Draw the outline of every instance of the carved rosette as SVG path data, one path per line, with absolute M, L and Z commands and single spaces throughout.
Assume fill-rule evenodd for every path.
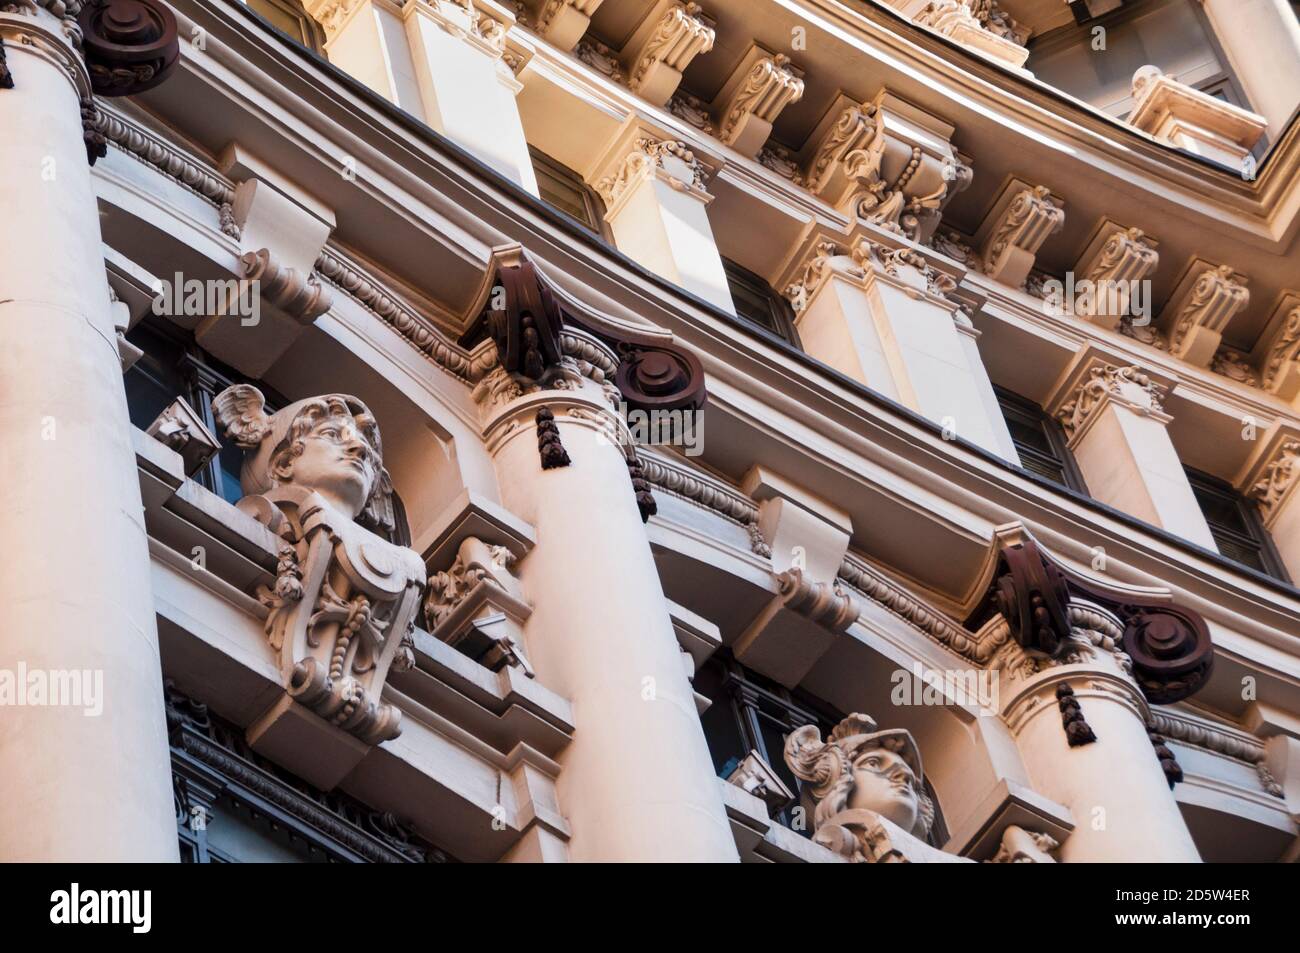
M 95 94 L 108 97 L 131 96 L 155 87 L 167 78 L 179 62 L 180 52 L 176 19 L 170 9 L 158 0 L 85 0 L 77 20 L 82 34 L 82 46 Z
M 619 348 L 620 361 L 616 377 L 617 386 L 630 410 L 653 411 L 699 411 L 705 403 L 705 379 L 702 366 L 697 358 L 688 351 L 645 343 L 626 343 Z

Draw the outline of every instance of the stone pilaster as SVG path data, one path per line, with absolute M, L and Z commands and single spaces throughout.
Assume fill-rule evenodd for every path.
M 1257 502 L 1265 527 L 1269 531 L 1280 556 L 1293 579 L 1300 579 L 1300 433 L 1291 428 L 1277 428 L 1262 444 L 1247 472 L 1244 491 Z
M 178 854 L 149 554 L 104 259 L 97 202 L 88 164 L 87 112 L 93 112 L 92 87 L 112 89 L 113 75 L 85 62 L 70 41 L 77 24 L 50 11 L 53 4 L 19 4 L 17 13 L 0 12 L 9 83 L 0 93 L 0 204 L 9 226 L 0 231 L 0 480 L 5 500 L 0 510 L 0 542 L 9 556 L 0 579 L 0 600 L 6 607 L 5 636 L 0 641 L 0 669 L 12 690 L 46 684 L 43 701 L 5 702 L 0 747 L 0 855 L 10 861 L 176 861 Z M 54 697 L 57 686 L 82 687 L 80 698 Z M 88 33 L 82 48 L 90 55 L 97 47 Z
M 1134 104 L 1126 122 L 1163 142 L 1243 172 L 1251 168 L 1251 152 L 1267 128 L 1268 122 L 1265 118 L 1181 83 L 1163 74 L 1156 66 L 1145 66 L 1134 75 L 1132 89 Z
M 493 168 L 536 195 L 537 185 L 515 97 L 522 88 L 506 61 L 506 33 L 513 21 L 498 20 L 473 6 L 470 0 L 409 0 L 401 9 L 414 77 L 426 122 Z
M 960 436 L 1013 462 L 1018 460 L 977 346 L 978 334 L 963 307 L 946 296 L 956 288 L 957 279 L 913 248 L 888 246 L 862 237 L 847 251 L 832 241 L 816 240 L 785 290 L 797 313 L 796 322 L 806 352 L 940 425 L 949 436 Z
M 1168 433 L 1167 424 L 1173 419 L 1162 409 L 1168 386 L 1140 367 L 1109 361 L 1104 355 L 1084 353 L 1062 380 L 1047 405 L 1062 423 L 1077 462 L 1094 499 L 1167 530 L 1208 549 L 1217 549 Z
M 661 137 L 656 131 L 633 123 L 624 129 L 597 167 L 594 184 L 604 201 L 617 248 L 647 268 L 728 312 L 734 311 L 726 276 L 706 212 L 713 197 L 705 187 L 713 172 L 681 141 Z
M 1237 78 L 1241 83 L 1255 111 L 1266 118 L 1268 136 L 1276 142 L 1300 103 L 1300 27 L 1293 6 L 1286 0 L 1202 0 L 1202 6 Z

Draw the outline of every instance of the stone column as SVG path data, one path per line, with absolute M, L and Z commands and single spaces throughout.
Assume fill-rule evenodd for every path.
M 1202 4 L 1233 70 L 1243 86 L 1254 110 L 1268 119 L 1268 135 L 1274 142 L 1280 136 L 1300 101 L 1300 24 L 1288 0 L 1202 0 Z
M 10 84 L 0 80 L 0 201 L 8 226 L 0 230 L 0 540 L 6 555 L 0 590 L 7 617 L 0 641 L 0 675 L 16 693 L 27 689 L 26 705 L 11 696 L 0 711 L 0 857 L 7 861 L 177 861 L 178 853 L 147 540 L 104 263 L 97 205 L 83 135 L 83 106 L 91 95 L 87 68 L 64 34 L 68 25 L 42 7 L 20 14 L 0 13 Z M 35 703 L 32 679 L 69 687 L 74 679 L 96 696 L 60 706 Z
M 1090 357 L 1077 362 L 1047 404 L 1063 425 L 1072 451 L 1093 498 L 1213 551 L 1218 551 L 1168 432 L 1167 424 L 1173 419 L 1162 410 L 1167 388 L 1140 368 L 1109 363 L 1103 358 Z
M 861 238 L 847 254 L 833 242 L 817 241 L 787 292 L 797 313 L 796 325 L 807 353 L 940 425 L 951 436 L 958 436 L 1014 462 L 1019 461 L 978 350 L 977 333 L 961 306 L 944 296 L 957 287 L 953 276 L 934 267 L 916 249 L 889 247 Z
M 704 186 L 711 173 L 681 141 L 661 139 L 636 126 L 626 129 L 597 168 L 594 180 L 607 208 L 606 220 L 610 223 L 617 247 L 642 266 L 729 312 L 735 313 L 726 275 L 705 209 L 713 199 Z
M 1149 711 L 1145 698 L 1108 652 L 1082 649 L 1066 661 L 1085 663 L 1054 666 L 1027 677 L 1013 666 L 1004 669 L 1000 687 L 1004 717 L 1016 737 L 1021 756 L 1036 792 L 1071 809 L 1075 826 L 1058 853 L 1062 862 L 1197 862 L 1201 859 L 1166 779 L 1145 726 Z
M 506 24 L 459 0 L 411 0 L 401 9 L 425 116 L 431 126 L 536 196 L 538 189 L 515 96 L 523 88 L 504 59 Z
M 624 453 L 613 437 L 622 425 L 597 387 L 586 380 L 575 390 L 544 390 L 522 396 L 498 367 L 494 401 L 485 410 L 485 439 L 496 466 L 504 505 L 536 527 L 537 545 L 518 566 L 533 611 L 524 626 L 528 653 L 540 681 L 572 701 L 576 723 L 574 739 L 560 755 L 559 802 L 572 828 L 571 858 L 584 861 L 735 861 L 737 854 L 652 553 L 638 509 Z M 554 424 L 537 418 L 543 407 L 554 414 Z M 546 451 L 539 448 L 539 436 L 549 432 Z

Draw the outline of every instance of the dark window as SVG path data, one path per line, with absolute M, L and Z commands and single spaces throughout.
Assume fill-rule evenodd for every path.
M 147 318 L 128 333 L 127 340 L 143 351 L 143 355 L 126 373 L 124 380 L 131 423 L 141 429 L 147 429 L 161 411 L 177 397 L 185 399 L 216 437 L 220 438 L 211 407 L 213 398 L 223 389 L 245 379 L 198 348 L 185 333 Z M 242 451 L 232 443 L 224 443 L 219 454 L 192 477 L 197 482 L 232 503 L 239 501 Z M 284 400 L 260 383 L 251 381 L 266 395 L 269 412 L 285 404 Z
M 790 690 L 739 664 L 725 652 L 720 652 L 703 665 L 693 682 L 695 690 L 713 702 L 700 718 L 718 777 L 728 777 L 751 751 L 756 752 L 798 798 L 802 783 L 792 775 L 784 759 L 785 738 L 797 728 L 811 724 L 817 725 L 824 739 L 844 717 L 832 708 L 800 691 Z M 924 788 L 935 806 L 936 815 L 928 843 L 940 847 L 949 839 L 935 794 L 928 781 L 923 779 Z M 796 800 L 777 811 L 774 820 L 807 836 L 812 834 L 812 818 L 805 818 L 802 825 L 794 827 Z
M 1206 520 L 1212 536 L 1221 555 L 1236 562 L 1285 581 L 1289 580 L 1254 502 L 1237 493 L 1231 485 L 1208 474 L 1188 468 L 1186 472 L 1194 494 Z
M 1070 452 L 1064 433 L 1059 423 L 1051 418 L 1035 403 L 1004 389 L 995 387 L 995 392 L 1014 445 L 1023 468 L 1065 487 L 1086 494 L 1087 488 Z
M 778 294 L 759 276 L 724 257 L 723 262 L 732 299 L 738 316 L 783 338 L 798 347 L 799 341 L 794 325 L 794 313 L 788 302 Z
M 313 18 L 304 11 L 300 0 L 246 0 L 248 7 L 266 20 L 278 30 L 292 39 L 313 50 L 322 50 L 325 40 L 322 28 Z
M 182 863 L 288 862 L 313 863 L 438 863 L 452 860 L 446 853 L 425 841 L 394 815 L 377 811 L 340 791 L 322 792 L 251 750 L 241 729 L 180 692 L 169 681 L 165 690 L 177 827 Z
M 606 240 L 610 237 L 604 218 L 606 210 L 599 196 L 576 172 L 536 149 L 530 146 L 529 150 L 538 186 L 540 198 L 549 205 L 569 215 Z

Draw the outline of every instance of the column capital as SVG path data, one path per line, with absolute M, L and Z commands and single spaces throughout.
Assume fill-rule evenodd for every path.
M 1292 491 L 1300 484 L 1300 435 L 1293 435 L 1289 438 L 1277 441 L 1261 459 L 1262 464 L 1258 478 L 1249 488 L 1249 494 L 1258 501 L 1263 519 L 1267 525 L 1271 523 Z
M 653 179 L 664 182 L 676 191 L 692 196 L 707 204 L 714 198 L 705 187 L 713 173 L 683 141 L 671 139 L 660 139 L 650 135 L 642 135 L 632 140 L 627 149 L 614 162 L 609 172 L 597 181 L 595 187 L 605 202 L 609 218 L 616 216 L 623 202 L 640 183 Z
M 804 312 L 817 294 L 833 276 L 838 276 L 855 284 L 865 287 L 867 280 L 866 271 L 844 246 L 832 239 L 824 237 L 815 237 L 801 255 L 796 257 L 792 279 L 782 292 L 790 302 L 796 314 Z
M 73 15 L 58 16 L 43 7 L 37 8 L 34 0 L 26 0 L 14 5 L 15 12 L 0 12 L 0 43 L 7 43 L 7 67 L 4 71 L 7 79 L 4 89 L 21 91 L 21 72 L 14 54 L 30 54 L 45 60 L 58 68 L 68 79 L 78 100 L 90 100 L 92 96 L 92 85 L 88 66 L 77 48 L 83 39 L 76 19 Z
M 1262 363 L 1264 388 L 1289 402 L 1300 396 L 1300 291 L 1284 291 L 1268 322 Z
M 1084 374 L 1066 394 L 1064 402 L 1056 412 L 1056 417 L 1062 424 L 1071 443 L 1078 443 L 1102 408 L 1109 403 L 1121 405 L 1140 415 L 1149 417 L 1166 424 L 1173 418 L 1164 412 L 1163 403 L 1169 388 L 1155 380 L 1149 373 L 1139 366 L 1097 362 L 1089 366 Z

